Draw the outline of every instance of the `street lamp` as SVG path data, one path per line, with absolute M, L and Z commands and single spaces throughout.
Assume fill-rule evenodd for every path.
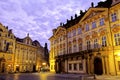
M 47 64 L 45 62 L 41 64 L 44 66 Z

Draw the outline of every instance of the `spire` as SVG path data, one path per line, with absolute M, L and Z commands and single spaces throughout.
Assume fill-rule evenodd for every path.
M 92 1 L 91 5 L 92 9 L 94 7 L 94 3 Z
M 71 16 L 71 20 L 73 20 L 73 16 Z
M 29 33 L 28 32 L 27 37 L 29 37 Z
M 75 14 L 75 18 L 77 18 L 77 14 Z

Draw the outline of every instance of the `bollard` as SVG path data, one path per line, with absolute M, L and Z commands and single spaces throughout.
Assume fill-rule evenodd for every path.
M 95 73 L 94 75 L 94 79 L 96 79 Z

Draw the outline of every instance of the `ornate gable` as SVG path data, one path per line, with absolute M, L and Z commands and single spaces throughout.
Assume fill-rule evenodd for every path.
M 84 21 L 94 16 L 98 15 L 107 10 L 107 8 L 90 8 L 80 21 L 80 22 L 83 21 Z
M 65 34 L 66 29 L 62 27 L 58 27 L 56 33 L 55 31 L 55 35 Z

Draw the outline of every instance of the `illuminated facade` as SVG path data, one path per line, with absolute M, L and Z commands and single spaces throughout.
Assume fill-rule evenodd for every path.
M 29 36 L 29 34 L 24 38 L 22 39 L 15 37 L 13 33 L 12 34 L 12 30 L 8 30 L 8 27 L 6 27 L 1 24 L 0 25 L 0 73 L 3 72 L 28 72 L 39 71 L 41 66 L 43 65 L 41 64 L 47 62 L 44 59 L 44 49 L 37 40 L 33 41 L 32 40 Z
M 53 30 L 53 36 L 49 39 L 51 44 L 50 49 L 50 67 L 51 71 L 61 72 L 74 73 L 80 73 L 97 74 L 99 75 L 104 74 L 108 74 L 115 75 L 120 74 L 120 23 L 120 0 L 116 0 L 110 1 L 112 0 L 108 0 L 104 2 L 99 2 L 97 6 L 94 7 L 94 4 L 92 3 L 90 8 L 86 11 L 84 12 L 80 11 L 80 16 L 75 15 L 75 19 L 74 20 L 72 16 L 70 21 L 68 19 L 66 24 L 62 24 L 62 22 L 58 28 Z
M 6 27 L 1 24 L 0 25 L 0 72 L 4 72 L 13 71 L 14 63 L 14 56 L 15 46 L 15 42 L 14 33 L 13 35 L 12 30 L 8 30 L 8 27 Z

